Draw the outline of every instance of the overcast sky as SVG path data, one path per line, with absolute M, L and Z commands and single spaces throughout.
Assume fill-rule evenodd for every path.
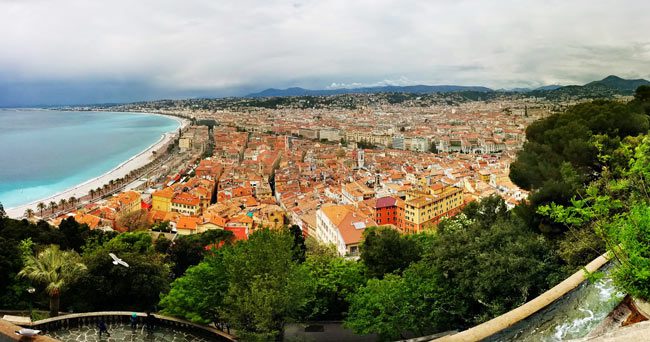
M 650 78 L 650 0 L 627 1 L 550 1 L 364 0 L 303 0 L 287 1 L 261 0 L 128 0 L 95 1 L 86 0 L 0 0 L 0 106 L 39 104 L 115 102 L 174 97 L 242 95 L 269 87 L 282 88 L 296 86 L 311 88 L 346 87 L 388 84 L 441 84 L 482 85 L 495 88 L 528 87 L 552 84 L 581 84 L 613 74 L 628 78 Z

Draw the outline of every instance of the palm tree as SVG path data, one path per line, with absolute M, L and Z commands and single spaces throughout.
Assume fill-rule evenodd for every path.
M 65 210 L 65 207 L 67 203 L 67 200 L 63 198 L 59 201 L 59 207 L 63 210 Z
M 86 266 L 82 263 L 79 255 L 73 251 L 61 251 L 57 245 L 51 245 L 35 256 L 31 255 L 25 258 L 25 265 L 17 276 L 27 278 L 34 282 L 45 286 L 45 290 L 50 298 L 50 317 L 58 316 L 60 299 L 61 294 L 67 287 L 78 279 L 82 272 L 86 271 Z
M 72 204 L 70 205 L 74 207 L 76 202 L 77 202 L 77 201 L 76 197 L 72 196 L 68 199 L 68 203 Z
M 27 208 L 25 211 L 25 216 L 27 219 L 31 219 L 34 215 L 34 210 L 30 208 Z
M 91 199 L 93 199 L 96 192 L 95 189 L 90 189 L 89 193 L 91 197 Z
M 49 208 L 50 208 L 52 215 L 54 212 L 54 211 L 57 207 L 57 203 L 53 201 L 52 200 L 49 204 Z
M 40 215 L 42 218 L 43 214 L 43 210 L 45 210 L 47 206 L 42 202 L 41 202 L 37 204 L 37 208 L 38 208 L 40 212 Z
M 101 195 L 102 188 L 101 187 L 97 187 L 96 189 L 96 193 L 99 195 Z

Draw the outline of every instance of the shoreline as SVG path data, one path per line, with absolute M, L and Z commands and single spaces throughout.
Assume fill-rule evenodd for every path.
M 132 156 L 115 167 L 102 174 L 47 197 L 36 200 L 29 203 L 5 209 L 7 216 L 17 219 L 22 219 L 27 208 L 31 208 L 37 216 L 40 213 L 36 206 L 40 203 L 49 204 L 52 200 L 58 204 L 61 199 L 67 200 L 73 196 L 79 199 L 88 196 L 90 189 L 96 189 L 113 180 L 123 177 L 134 170 L 149 164 L 152 160 L 152 152 L 156 151 L 174 139 L 178 133 L 178 129 L 182 130 L 189 125 L 189 121 L 176 116 L 160 114 L 161 113 L 124 112 L 127 113 L 165 116 L 172 119 L 180 125 L 173 131 L 163 133 L 159 139 L 144 150 Z M 44 213 L 50 211 L 45 208 Z

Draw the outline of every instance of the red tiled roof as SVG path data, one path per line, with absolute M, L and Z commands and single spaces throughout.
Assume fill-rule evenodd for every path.
M 152 204 L 147 203 L 143 201 L 141 201 L 141 209 L 149 210 L 152 206 Z
M 396 199 L 392 197 L 385 197 L 377 199 L 377 201 L 375 207 L 376 208 L 378 209 L 383 208 L 394 206 L 396 205 Z
M 226 227 L 225 230 L 233 232 L 234 236 L 234 241 L 242 240 L 246 240 L 248 239 L 247 228 L 245 227 Z

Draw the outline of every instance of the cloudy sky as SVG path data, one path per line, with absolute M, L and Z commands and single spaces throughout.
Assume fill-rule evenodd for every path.
M 201 96 L 209 97 L 241 95 L 271 87 L 281 88 L 298 86 L 315 89 L 388 84 L 443 84 L 482 85 L 495 88 L 526 87 L 554 84 L 581 84 L 613 74 L 629 78 L 650 78 L 650 0 L 555 1 L 359 0 L 302 0 L 286 1 L 264 0 L 128 0 L 0 0 L 0 106 L 49 104 L 115 102 Z

